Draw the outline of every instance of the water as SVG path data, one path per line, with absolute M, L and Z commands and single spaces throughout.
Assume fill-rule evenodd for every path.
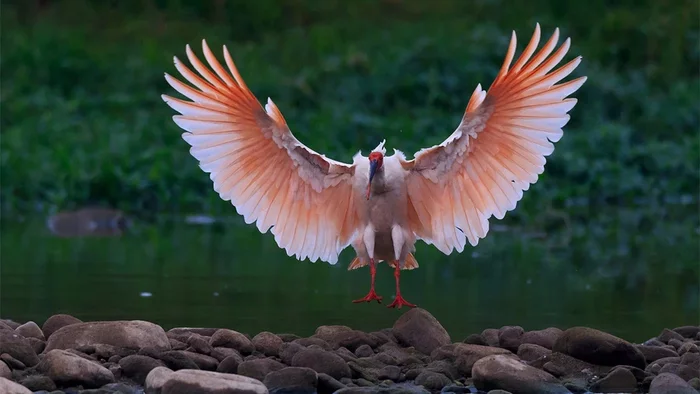
M 384 297 L 384 304 L 353 304 L 350 300 L 364 296 L 370 286 L 368 269 L 346 271 L 354 251 L 346 249 L 337 265 L 296 261 L 276 246 L 270 234 L 262 235 L 236 217 L 223 225 L 207 225 L 208 221 L 187 222 L 181 218 L 163 218 L 157 224 L 135 223 L 134 228 L 120 237 L 96 238 L 56 238 L 46 229 L 44 217 L 17 222 L 2 221 L 0 317 L 41 323 L 54 313 L 68 313 L 84 320 L 141 319 L 157 322 L 166 329 L 179 326 L 226 327 L 253 334 L 264 330 L 310 336 L 319 324 L 343 324 L 366 331 L 389 327 L 407 309 L 395 310 L 385 308 L 394 295 L 393 271 L 383 263 L 378 267 L 377 292 Z M 676 209 L 657 208 L 650 212 L 636 208 L 581 211 L 574 217 L 551 215 L 547 223 L 533 223 L 527 228 L 493 220 L 491 233 L 478 246 L 448 257 L 419 241 L 416 256 L 421 268 L 402 274 L 402 291 L 407 300 L 427 309 L 439 319 L 456 342 L 481 329 L 520 324 L 527 330 L 555 326 L 563 328 L 579 325 L 595 327 L 639 343 L 659 333 L 663 328 L 700 323 L 699 288 L 700 279 L 697 206 L 687 206 Z

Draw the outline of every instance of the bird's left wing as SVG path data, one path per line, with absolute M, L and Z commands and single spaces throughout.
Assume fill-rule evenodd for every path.
M 186 131 L 181 137 L 191 146 L 190 153 L 199 161 L 201 169 L 210 174 L 214 188 L 223 200 L 230 201 L 248 224 L 255 222 L 259 231 L 265 233 L 271 228 L 278 245 L 299 259 L 320 260 L 335 264 L 341 251 L 350 243 L 355 230 L 357 217 L 352 196 L 352 180 L 354 166 L 329 159 L 307 147 L 294 137 L 280 111 L 270 99 L 263 109 L 243 80 L 224 45 L 224 58 L 230 72 L 224 70 L 203 39 L 202 43 L 204 55 L 211 68 L 207 68 L 195 55 L 188 45 L 186 49 L 187 56 L 199 76 L 174 57 L 175 68 L 195 87 L 188 86 L 166 73 L 165 78 L 174 89 L 192 101 L 187 101 L 163 95 L 163 100 L 182 115 L 172 116 L 175 123 Z
M 553 143 L 562 137 L 562 128 L 569 120 L 568 112 L 575 106 L 576 99 L 566 97 L 579 89 L 586 79 L 584 76 L 562 84 L 554 85 L 572 72 L 580 62 L 580 56 L 550 73 L 568 51 L 570 43 L 569 39 L 549 58 L 558 40 L 558 28 L 540 51 L 532 59 L 540 38 L 539 23 L 529 43 L 513 66 L 509 68 L 516 49 L 516 37 L 514 32 L 502 67 L 488 91 L 482 91 L 480 84 L 473 93 L 458 128 L 441 144 L 419 151 L 411 161 L 401 159 L 401 163 L 408 172 L 407 180 L 410 227 L 417 236 L 446 254 L 455 249 L 462 251 L 467 240 L 474 246 L 487 234 L 489 226 L 488 219 L 493 215 L 502 220 L 507 211 L 513 210 L 523 194 L 544 170 L 545 158 L 554 151 Z

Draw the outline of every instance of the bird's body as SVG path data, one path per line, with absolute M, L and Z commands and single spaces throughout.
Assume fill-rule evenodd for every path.
M 566 97 L 580 88 L 586 77 L 555 85 L 574 70 L 580 62 L 580 57 L 550 72 L 569 50 L 569 39 L 550 56 L 558 38 L 558 29 L 538 53 L 533 56 L 540 38 L 538 24 L 533 37 L 517 61 L 510 67 L 515 51 L 515 32 L 500 71 L 487 92 L 479 84 L 472 94 L 460 124 L 443 143 L 420 151 L 409 161 L 400 150 L 387 157 L 384 140 L 367 156 L 357 153 L 350 164 L 335 161 L 313 151 L 295 138 L 278 108 L 269 98 L 263 109 L 246 85 L 224 46 L 224 56 L 228 72 L 220 65 L 203 40 L 204 54 L 212 69 L 206 68 L 187 46 L 187 56 L 201 77 L 191 71 L 175 57 L 175 66 L 197 89 L 186 85 L 166 74 L 166 78 L 173 88 L 193 101 L 186 101 L 163 95 L 163 99 L 182 115 L 172 117 L 185 132 L 182 137 L 192 146 L 190 152 L 210 175 L 215 189 L 224 200 L 230 200 L 247 223 L 255 222 L 261 233 L 271 230 L 278 245 L 299 259 L 321 260 L 335 264 L 341 251 L 351 245 L 358 254 L 348 267 L 354 269 L 369 265 L 372 283 L 370 292 L 359 301 L 381 300 L 374 290 L 376 263 L 385 261 L 394 268 L 397 295 L 391 306 L 413 305 L 402 299 L 399 284 L 400 270 L 419 267 L 413 255 L 418 238 L 447 254 L 464 249 L 467 241 L 474 246 L 488 233 L 489 217 L 503 218 L 506 212 L 514 209 L 523 194 L 544 170 L 545 158 L 553 151 L 576 100 Z

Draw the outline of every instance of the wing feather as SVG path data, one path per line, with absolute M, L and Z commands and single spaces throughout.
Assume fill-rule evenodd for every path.
M 299 259 L 320 260 L 335 264 L 341 251 L 350 244 L 357 227 L 357 214 L 352 196 L 352 179 L 355 166 L 329 159 L 307 147 L 295 138 L 278 108 L 269 98 L 264 109 L 242 79 L 226 47 L 222 47 L 227 70 L 220 64 L 203 39 L 202 44 L 204 56 L 208 66 L 197 58 L 190 46 L 186 45 L 186 56 L 197 74 L 175 57 L 174 66 L 190 86 L 167 74 L 164 79 L 178 92 L 191 101 L 163 95 L 163 100 L 180 115 L 173 116 L 173 121 L 185 131 L 181 137 L 191 146 L 190 153 L 199 163 L 202 170 L 210 174 L 214 189 L 223 200 L 231 202 L 247 224 L 255 223 L 261 234 L 271 230 L 278 245 L 285 249 L 286 253 Z
M 582 61 L 580 56 L 555 69 L 570 49 L 569 37 L 555 50 L 560 33 L 558 28 L 538 52 L 541 27 L 537 24 L 533 35 L 520 56 L 511 67 L 516 47 L 516 36 L 513 32 L 503 64 L 488 91 L 484 91 L 479 83 L 473 92 L 459 126 L 447 139 L 440 144 L 417 152 L 413 161 L 402 160 L 402 166 L 409 171 L 407 178 L 410 226 L 415 234 L 429 244 L 433 244 L 446 255 L 455 249 L 461 253 L 467 241 L 474 246 L 489 232 L 489 217 L 504 218 L 507 212 L 513 210 L 531 184 L 536 183 L 539 175 L 543 173 L 547 158 L 554 150 L 554 145 L 563 135 L 563 128 L 570 120 L 568 113 L 577 103 L 576 98 L 566 98 L 582 86 L 587 77 L 581 77 L 564 83 L 556 84 L 572 73 Z

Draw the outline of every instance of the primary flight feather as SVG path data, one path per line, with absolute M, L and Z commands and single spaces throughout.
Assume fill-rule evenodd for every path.
M 322 260 L 335 265 L 341 251 L 351 245 L 357 254 L 348 269 L 370 266 L 371 284 L 369 294 L 355 302 L 381 300 L 374 290 L 376 264 L 384 260 L 395 269 L 396 297 L 389 307 L 414 306 L 401 296 L 399 281 L 401 270 L 419 267 L 413 255 L 418 238 L 447 254 L 463 251 L 467 241 L 474 246 L 488 233 L 490 216 L 502 219 L 507 211 L 513 210 L 531 184 L 535 183 L 570 117 L 567 113 L 576 105 L 576 99 L 567 97 L 578 90 L 586 80 L 584 76 L 560 84 L 581 62 L 580 56 L 557 68 L 571 46 L 568 38 L 555 50 L 559 37 L 558 28 L 539 51 L 540 27 L 538 23 L 531 40 L 515 63 L 516 36 L 513 32 L 502 67 L 487 91 L 476 85 L 460 123 L 452 134 L 441 144 L 420 150 L 411 161 L 400 150 L 387 157 L 383 140 L 367 157 L 358 152 L 350 165 L 330 159 L 312 150 L 295 138 L 281 112 L 270 99 L 262 106 L 245 84 L 225 46 L 222 51 L 227 69 L 217 60 L 203 39 L 202 46 L 208 68 L 187 45 L 185 53 L 196 73 L 174 57 L 175 67 L 192 86 L 185 84 L 166 73 L 165 78 L 171 86 L 189 100 L 163 95 L 163 100 L 178 113 L 172 120 L 186 132 L 181 136 L 191 146 L 190 153 L 210 175 L 214 189 L 223 200 L 230 201 L 248 224 L 255 223 L 261 233 L 271 230 L 277 244 L 298 259 Z

